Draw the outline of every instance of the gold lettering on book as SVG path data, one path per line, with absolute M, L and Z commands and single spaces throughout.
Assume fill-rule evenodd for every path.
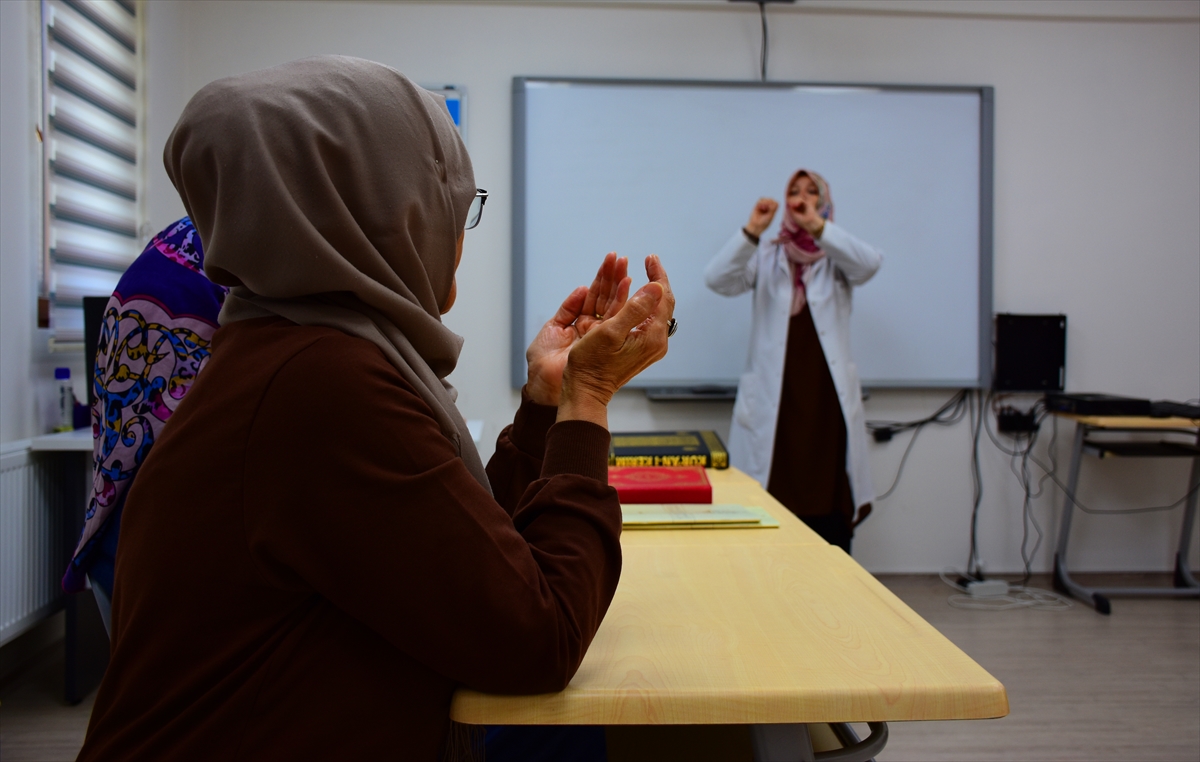
M 702 443 L 696 436 L 688 434 L 678 434 L 676 435 L 648 436 L 634 435 L 613 436 L 612 443 L 613 448 L 640 447 L 697 447 Z
M 617 466 L 651 466 L 655 465 L 655 456 L 610 456 L 610 465 Z
M 712 462 L 711 467 L 718 469 L 724 469 L 729 467 L 728 454 L 714 431 L 705 430 L 700 432 L 701 436 L 707 446 L 712 457 Z
M 656 461 L 655 465 L 664 466 L 707 466 L 708 457 L 705 455 L 665 455 L 661 456 L 655 456 Z

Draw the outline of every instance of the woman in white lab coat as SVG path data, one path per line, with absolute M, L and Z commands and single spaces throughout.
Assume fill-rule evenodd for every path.
M 850 354 L 849 331 L 852 289 L 870 279 L 882 265 L 882 253 L 833 223 L 833 204 L 827 183 L 818 173 L 800 169 L 789 180 L 780 236 L 770 241 L 760 240 L 780 206 L 774 199 L 759 198 L 746 226 L 727 242 L 705 270 L 706 285 L 721 295 L 732 296 L 753 290 L 753 319 L 746 369 L 740 379 L 729 444 L 732 463 L 759 481 L 776 498 L 827 540 L 848 550 L 854 527 L 869 512 L 874 493 L 868 466 L 865 420 L 857 371 Z

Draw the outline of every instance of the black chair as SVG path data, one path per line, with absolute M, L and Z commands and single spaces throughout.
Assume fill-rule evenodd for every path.
M 64 698 L 67 704 L 77 705 L 99 685 L 108 664 L 110 647 L 109 637 L 93 591 L 84 591 L 78 594 L 68 595 L 66 600 Z M 84 376 L 89 412 L 95 401 L 92 373 L 94 369 L 101 323 L 109 296 L 83 297 L 84 321 L 85 367 Z M 86 505 L 91 490 L 90 481 L 84 486 L 84 505 L 64 522 L 68 558 L 72 555 L 83 528 Z
M 104 296 L 84 296 L 83 301 L 85 358 L 86 362 L 85 375 L 87 382 L 87 396 L 86 401 L 89 409 L 94 405 L 95 399 L 92 376 L 98 345 L 100 327 L 103 321 L 104 310 L 110 297 Z

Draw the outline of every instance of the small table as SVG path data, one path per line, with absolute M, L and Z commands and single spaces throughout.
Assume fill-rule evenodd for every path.
M 1160 418 L 1121 416 L 1085 416 L 1055 412 L 1059 417 L 1074 421 L 1076 425 L 1070 468 L 1057 547 L 1054 558 L 1054 587 L 1060 591 L 1092 604 L 1096 611 L 1107 616 L 1111 611 L 1110 597 L 1200 597 L 1200 585 L 1190 569 L 1187 561 L 1200 488 L 1200 420 L 1181 418 Z M 1174 587 L 1123 587 L 1091 588 L 1083 586 L 1072 579 L 1067 567 L 1067 551 L 1082 456 L 1085 452 L 1103 458 L 1111 456 L 1128 457 L 1189 457 L 1192 461 L 1182 528 L 1174 569 Z M 1114 441 L 1094 437 L 1099 432 L 1196 433 L 1196 443 L 1169 439 L 1158 441 Z
M 99 685 L 108 664 L 110 646 L 108 635 L 92 591 L 65 595 L 65 639 L 64 700 L 71 705 L 78 704 Z M 31 440 L 30 449 L 35 452 L 58 453 L 58 457 L 71 461 L 63 488 L 76 493 L 71 514 L 64 517 L 62 542 L 66 559 L 71 559 L 82 532 L 91 485 L 93 442 L 91 427 L 72 431 L 40 436 Z
M 781 522 L 778 529 L 631 530 L 622 533 L 624 560 L 621 580 L 612 604 L 575 677 L 563 692 L 538 696 L 493 696 L 461 688 L 453 697 L 450 717 L 460 723 L 483 725 L 749 725 L 757 759 L 815 759 L 806 724 L 872 722 L 872 734 L 849 759 L 865 759 L 877 753 L 886 739 L 886 721 L 997 718 L 1009 713 L 1004 687 L 838 548 L 824 542 L 745 474 L 733 469 L 709 472 L 715 501 L 760 505 Z

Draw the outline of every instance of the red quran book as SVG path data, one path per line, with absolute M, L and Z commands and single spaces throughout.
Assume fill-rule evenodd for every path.
M 616 488 L 621 503 L 634 504 L 640 503 L 699 504 L 712 504 L 712 489 L 703 467 L 609 467 L 609 484 Z

